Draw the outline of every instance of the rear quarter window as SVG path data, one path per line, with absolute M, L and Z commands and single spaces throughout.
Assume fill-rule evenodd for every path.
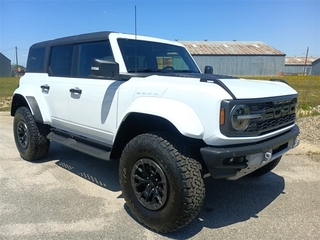
M 43 72 L 44 70 L 44 65 L 45 51 L 45 47 L 41 47 L 43 48 L 31 48 L 29 51 L 29 53 L 27 63 L 27 72 Z
M 72 59 L 74 46 L 72 45 L 61 45 L 63 46 L 58 46 L 52 47 L 49 69 L 49 75 L 52 76 L 71 76 Z

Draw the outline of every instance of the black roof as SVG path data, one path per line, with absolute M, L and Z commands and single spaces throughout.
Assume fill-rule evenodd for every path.
M 108 40 L 109 38 L 109 34 L 113 32 L 109 31 L 102 31 L 104 32 L 99 32 L 89 33 L 71 36 L 60 38 L 59 38 L 52 40 L 45 41 L 33 44 L 31 47 L 31 48 L 35 48 L 48 46 L 55 45 L 69 44 L 83 42 L 90 42 L 95 41 Z

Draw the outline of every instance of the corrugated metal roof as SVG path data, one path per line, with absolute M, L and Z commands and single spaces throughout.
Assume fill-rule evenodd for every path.
M 305 55 L 304 57 L 297 57 L 293 56 L 295 57 L 285 57 L 285 65 L 305 65 L 305 61 L 306 59 Z M 307 62 L 306 65 L 310 65 L 311 66 L 313 61 L 317 60 L 319 58 L 317 57 L 313 57 L 311 56 L 307 58 Z
M 181 43 L 187 48 L 192 55 L 280 55 L 284 56 L 284 53 L 262 42 L 233 41 L 227 42 L 205 41 L 178 41 Z

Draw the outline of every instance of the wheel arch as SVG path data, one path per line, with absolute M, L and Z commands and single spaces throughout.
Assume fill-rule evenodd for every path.
M 21 107 L 25 107 L 29 109 L 34 117 L 35 121 L 40 123 L 44 123 L 43 117 L 36 99 L 32 96 L 26 96 L 26 97 L 20 94 L 14 94 L 12 101 L 11 108 L 11 116 L 14 116 L 17 109 Z
M 204 134 L 204 128 L 203 124 L 198 115 L 194 110 L 194 108 L 190 107 L 186 102 L 180 101 L 168 98 L 150 97 L 137 97 L 131 105 L 120 119 L 124 119 L 132 113 L 139 113 L 156 116 L 165 119 L 174 125 L 175 127 L 182 135 L 193 138 L 202 138 Z
M 185 136 L 178 130 L 174 124 L 167 119 L 155 115 L 133 112 L 127 116 L 121 124 L 118 131 L 114 141 L 113 148 L 110 157 L 112 159 L 119 159 L 121 155 L 122 151 L 128 142 L 136 136 L 143 133 L 152 132 L 160 132 L 158 131 L 166 132 L 170 132 L 173 134 L 177 135 L 182 138 L 187 139 L 190 143 L 195 144 L 195 143 L 199 144 L 203 144 L 202 139 L 195 139 Z

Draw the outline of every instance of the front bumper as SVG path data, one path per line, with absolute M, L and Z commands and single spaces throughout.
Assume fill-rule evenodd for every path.
M 212 178 L 216 179 L 225 178 L 234 180 L 246 175 L 264 166 L 268 163 L 283 155 L 286 152 L 299 145 L 299 141 L 298 137 L 299 133 L 299 128 L 296 124 L 290 131 L 281 135 L 265 141 L 243 146 L 229 147 L 204 147 L 200 149 L 201 154 L 206 166 L 208 169 Z

